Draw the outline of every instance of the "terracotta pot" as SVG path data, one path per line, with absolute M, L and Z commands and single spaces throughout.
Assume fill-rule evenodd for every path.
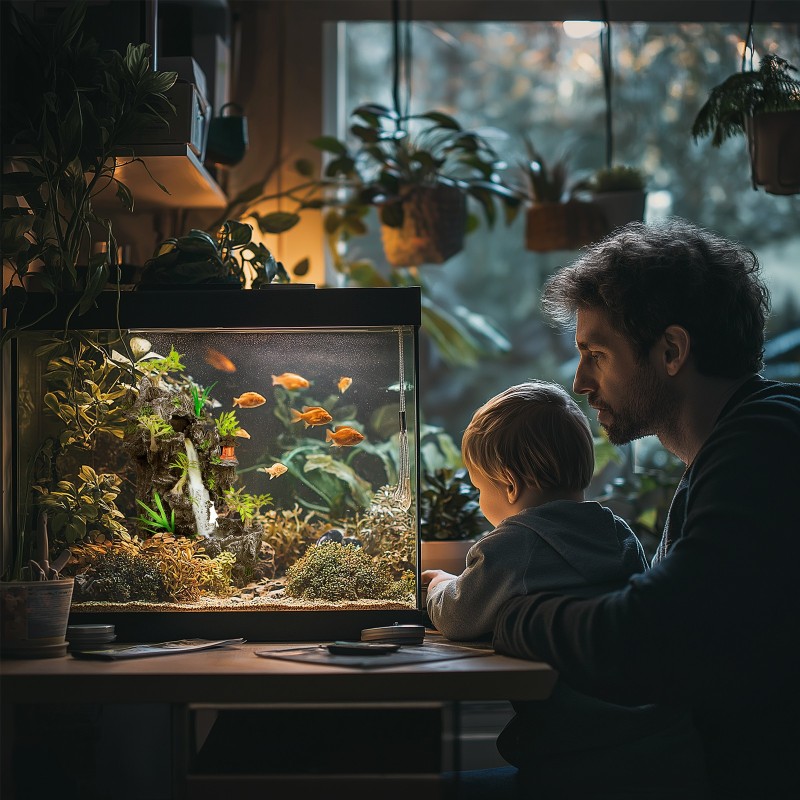
M 538 252 L 546 252 L 558 250 L 575 250 L 601 238 L 607 233 L 606 219 L 601 209 L 593 203 L 572 200 L 565 203 L 536 203 L 529 208 L 526 218 L 526 248 Z
M 2 621 L 0 625 L 0 652 L 3 657 L 28 658 L 62 657 L 67 653 L 66 633 L 74 582 L 73 578 L 59 580 L 0 582 L 0 608 Z
M 628 191 L 620 191 L 596 193 L 592 193 L 592 202 L 600 208 L 606 220 L 609 232 L 626 224 L 635 221 L 642 222 L 644 218 L 646 194 L 643 190 L 632 190 Z
M 421 541 L 421 570 L 432 569 L 440 569 L 455 575 L 461 574 L 466 566 L 466 555 L 470 548 L 475 544 L 475 540 L 443 540 L 439 541 Z
M 766 192 L 778 195 L 800 194 L 800 110 L 779 112 L 765 112 L 745 119 L 745 127 L 748 137 L 753 187 L 762 186 Z
M 401 227 L 381 226 L 382 240 L 386 259 L 394 266 L 414 266 L 426 263 L 436 264 L 443 263 L 462 250 L 467 218 L 466 198 L 463 192 L 455 187 L 440 185 L 432 188 L 422 187 L 415 188 L 402 203 L 403 222 Z

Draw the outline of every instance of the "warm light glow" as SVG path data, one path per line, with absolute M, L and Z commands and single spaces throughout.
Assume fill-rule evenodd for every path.
M 562 23 L 564 34 L 570 38 L 577 39 L 598 35 L 603 28 L 604 23 L 599 21 L 577 20 L 569 20 Z

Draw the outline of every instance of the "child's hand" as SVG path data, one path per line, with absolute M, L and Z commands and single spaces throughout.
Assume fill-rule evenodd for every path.
M 429 592 L 434 589 L 437 584 L 457 578 L 458 577 L 442 570 L 426 570 L 421 573 L 422 582 Z

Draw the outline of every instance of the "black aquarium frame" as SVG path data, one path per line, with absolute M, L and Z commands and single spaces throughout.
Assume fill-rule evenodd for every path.
M 69 316 L 80 295 L 59 295 L 56 304 L 52 295 L 9 290 L 6 297 L 7 324 L 33 331 L 94 330 L 186 329 L 207 331 L 228 330 L 347 328 L 409 326 L 414 330 L 414 371 L 419 374 L 418 336 L 421 323 L 421 293 L 419 287 L 353 288 L 319 288 L 291 285 L 275 285 L 258 290 L 216 290 L 212 288 L 196 288 L 138 291 L 103 291 L 86 313 Z M 69 624 L 114 623 L 118 641 L 142 642 L 189 638 L 220 638 L 243 637 L 250 641 L 321 641 L 339 639 L 358 640 L 364 628 L 396 624 L 423 624 L 428 620 L 421 600 L 419 534 L 418 528 L 416 568 L 417 609 L 267 610 L 107 611 L 71 610 Z M 11 531 L 18 531 L 17 510 L 19 476 L 11 469 Z M 15 404 L 11 404 L 12 465 L 19 464 Z M 11 339 L 11 387 L 18 384 L 16 349 Z M 419 497 L 419 447 L 415 448 L 416 497 Z M 419 423 L 419 390 L 415 394 L 415 418 Z

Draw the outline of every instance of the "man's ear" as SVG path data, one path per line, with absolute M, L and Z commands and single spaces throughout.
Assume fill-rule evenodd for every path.
M 677 325 L 669 325 L 661 336 L 661 355 L 663 366 L 667 375 L 674 376 L 678 374 L 688 360 L 691 350 L 691 336 L 684 327 Z

